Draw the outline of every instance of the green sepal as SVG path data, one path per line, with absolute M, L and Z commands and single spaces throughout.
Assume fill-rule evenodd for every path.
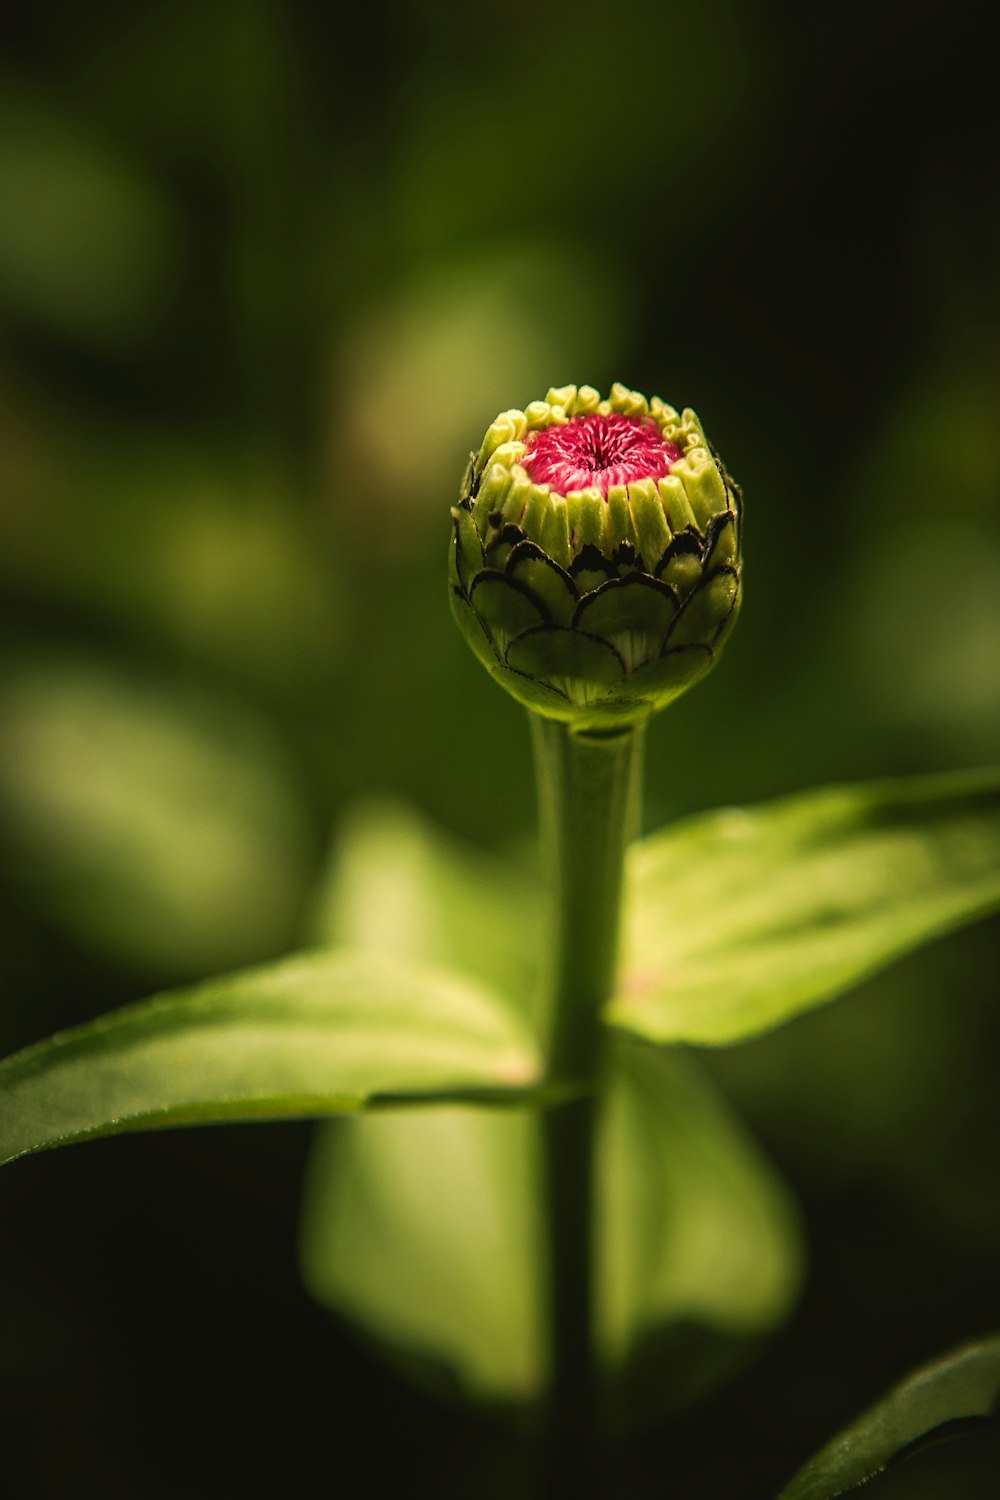
M 523 587 L 543 605 L 551 622 L 566 626 L 570 625 L 577 602 L 576 590 L 568 574 L 561 568 L 535 544 L 527 540 L 514 547 L 506 566 L 506 575 L 519 586 Z
M 508 666 L 531 677 L 553 681 L 575 704 L 590 705 L 609 688 L 621 681 L 625 674 L 622 659 L 607 642 L 577 630 L 554 626 L 538 626 L 522 633 L 507 649 L 506 660 Z
M 686 645 L 672 649 L 668 648 L 659 658 L 637 668 L 618 689 L 618 696 L 625 700 L 645 703 L 651 712 L 661 708 L 683 693 L 710 670 L 714 659 L 712 648 L 705 645 Z
M 463 505 L 453 508 L 451 513 L 454 521 L 454 537 L 451 555 L 456 580 L 467 593 L 472 578 L 485 566 L 485 556 L 483 546 L 472 515 L 468 508 Z
M 480 615 L 491 637 L 502 652 L 509 642 L 530 628 L 536 627 L 544 621 L 544 613 L 527 593 L 521 590 L 503 573 L 484 570 L 474 581 L 469 593 L 469 601 L 474 611 Z
M 702 580 L 703 574 L 702 551 L 703 544 L 700 535 L 692 529 L 676 534 L 655 568 L 655 576 L 673 590 L 681 600 L 685 599 Z
M 514 547 L 522 538 L 523 534 L 518 527 L 511 523 L 502 521 L 499 527 L 489 527 L 484 542 L 485 555 L 487 567 L 499 572 L 503 571 Z
M 492 672 L 498 663 L 497 652 L 488 635 L 483 621 L 471 607 L 458 587 L 454 585 L 450 591 L 450 600 L 453 616 L 467 642 L 480 662 Z
M 632 573 L 621 579 L 611 580 L 582 599 L 577 608 L 573 623 L 588 632 L 611 638 L 621 634 L 645 634 L 656 645 L 648 654 L 659 648 L 679 607 L 679 599 L 669 587 L 646 574 Z
M 580 552 L 569 571 L 578 595 L 582 597 L 600 587 L 610 579 L 620 577 L 620 569 L 618 564 L 602 554 L 594 547 L 589 547 Z
M 725 564 L 736 565 L 738 561 L 738 530 L 736 513 L 732 511 L 727 511 L 713 520 L 709 526 L 706 537 L 705 567 L 710 570 L 717 566 Z
M 578 719 L 578 709 L 563 690 L 539 681 L 519 671 L 499 664 L 489 669 L 499 684 L 524 706 L 538 712 L 546 717 L 568 722 Z
M 726 567 L 707 577 L 690 596 L 670 632 L 666 649 L 689 645 L 713 645 L 734 616 L 738 600 L 739 580 L 734 570 Z

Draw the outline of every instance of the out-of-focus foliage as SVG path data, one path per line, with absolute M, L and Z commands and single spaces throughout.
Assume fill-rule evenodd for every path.
M 447 1109 L 348 1122 L 322 1133 L 308 1172 L 302 1245 L 305 1275 L 312 1291 L 436 1382 L 489 1400 L 522 1401 L 539 1397 L 547 1377 L 542 1166 L 537 1113 Z M 615 1047 L 600 1126 L 598 1331 L 611 1409 L 626 1423 L 687 1403 L 745 1355 L 747 1341 L 768 1332 L 786 1316 L 798 1288 L 800 1255 L 794 1210 L 779 1177 L 691 1059 L 664 1056 L 624 1043 Z M 447 843 L 408 812 L 384 807 L 354 814 L 319 911 L 320 932 L 355 948 L 459 964 L 467 954 L 474 972 L 530 1012 L 536 991 L 521 946 L 536 924 L 540 904 L 533 880 Z
M 961 758 L 991 757 L 1000 737 L 1000 673 L 996 671 L 1000 623 L 1000 450 L 994 418 L 1000 363 L 995 342 L 961 360 L 950 350 L 939 369 L 916 384 L 910 398 L 890 414 L 871 455 L 860 498 L 873 522 L 871 545 L 859 561 L 853 634 L 856 654 L 871 693 L 880 697 L 887 720 L 909 734 L 938 737 Z M 931 600 L 943 581 L 935 568 L 955 546 L 961 551 L 961 569 L 940 624 L 918 625 L 920 597 Z M 940 434 L 946 479 L 926 459 L 927 434 Z M 889 514 L 882 512 L 881 501 L 884 496 L 899 497 Z
M 538 1218 L 542 1187 L 538 1116 L 510 1110 L 432 1109 L 346 1122 L 322 1133 L 306 1181 L 303 1262 L 307 1284 L 318 1299 L 348 1316 L 429 1383 L 489 1401 L 536 1400 L 544 1389 L 548 1362 L 544 1315 L 544 1243 Z M 600 1173 L 601 1276 L 599 1290 L 599 1335 L 609 1400 L 617 1421 L 631 1427 L 667 1409 L 683 1408 L 747 1357 L 747 1343 L 773 1330 L 788 1315 L 799 1280 L 799 1253 L 792 1201 L 771 1167 L 692 1062 L 664 1056 L 625 1056 L 619 1050 L 602 1130 Z
M 148 678 L 105 657 L 17 654 L 0 683 L 0 827 L 5 835 L 7 873 L 21 894 L 80 938 L 143 970 L 151 968 L 171 977 L 199 975 L 292 944 L 308 868 L 309 841 L 295 785 L 278 746 L 244 706 Z
M 537 1032 L 543 1028 L 540 1012 L 545 900 L 532 862 L 513 863 L 490 856 L 435 829 L 411 807 L 384 798 L 354 805 L 338 827 L 329 863 L 318 886 L 310 931 L 315 942 L 409 958 L 462 971 L 501 991 L 515 1009 Z
M 599 1158 L 603 1242 L 599 1341 L 618 1388 L 613 1390 L 619 1423 L 638 1426 L 667 1410 L 683 1410 L 744 1363 L 755 1343 L 779 1328 L 794 1306 L 803 1270 L 799 1220 L 786 1184 L 692 1057 L 621 1044 L 609 1085 Z
M 997 760 L 1000 428 L 995 418 L 1000 316 L 994 60 L 983 7 L 940 0 L 812 11 L 786 4 L 581 3 L 516 23 L 500 4 L 455 10 L 407 0 L 379 16 L 304 0 L 40 0 L 0 12 L 0 557 L 4 730 L 0 1025 L 13 1046 L 178 977 L 278 955 L 313 919 L 309 879 L 330 826 L 358 792 L 392 793 L 495 854 L 531 835 L 528 735 L 453 631 L 445 599 L 446 517 L 469 449 L 496 411 L 561 381 L 626 382 L 698 407 L 747 497 L 746 605 L 721 670 L 652 726 L 647 755 L 647 825 L 820 783 L 984 764 Z M 285 1265 L 260 1226 L 290 1245 L 297 1211 L 293 1160 L 268 1158 L 260 1131 L 247 1144 L 158 1139 L 156 1172 L 120 1141 L 87 1158 L 56 1155 L 9 1179 L 19 1212 L 4 1214 L 0 1285 L 35 1288 L 33 1325 L 11 1305 L 2 1367 L 10 1491 L 44 1496 L 185 1493 L 262 1497 L 315 1483 L 334 1368 L 393 1408 L 411 1461 L 442 1494 L 476 1492 L 451 1440 L 379 1378 L 331 1323 L 306 1350 L 289 1330 L 315 1329 L 290 1267 L 278 1304 L 262 1293 Z M 799 1314 L 764 1365 L 710 1416 L 669 1436 L 673 1482 L 706 1500 L 771 1490 L 853 1408 L 858 1347 L 878 1383 L 958 1334 L 997 1324 L 996 929 L 983 926 L 740 1049 L 713 1051 L 707 1063 L 795 1181 L 807 1218 L 814 1267 Z M 135 1346 L 136 1287 L 102 1235 L 125 1204 L 144 1282 L 165 1289 Z M 103 798 L 112 809 L 142 801 L 90 882 L 80 864 Z M 395 1454 L 364 1446 L 371 1489 L 396 1487 Z M 236 1295 L 239 1309 L 196 1372 L 191 1361 Z M 81 746 L 81 773 L 43 787 L 69 744 Z M 241 1209 L 254 1232 L 225 1254 L 217 1238 Z M 214 1162 L 213 1190 L 193 1203 L 187 1175 Z M 88 1174 L 79 1216 L 60 1211 L 79 1169 Z M 222 943 L 220 864 L 246 904 L 228 903 Z M 170 1152 L 192 1152 L 168 1194 Z M 729 1475 L 711 1472 L 705 1454 L 726 1448 Z M 822 1346 L 818 1385 L 800 1373 Z M 52 1257 L 72 1239 L 74 1266 Z
M 21 314 L 47 328 L 99 344 L 140 341 L 157 311 L 161 313 L 169 296 L 178 253 L 178 216 L 163 186 L 133 158 L 126 146 L 96 127 L 89 128 L 59 100 L 8 86 L 0 100 L 0 197 L 7 209 L 0 216 L 0 286 Z
M 544 1292 L 544 1244 L 539 1193 L 541 1163 L 537 1117 L 524 1112 L 450 1108 L 379 1116 L 356 1128 L 321 1130 L 307 1176 L 301 1251 L 304 1280 L 317 1301 L 346 1316 L 434 1388 L 487 1402 L 533 1400 L 544 1390 L 548 1369 Z
M 611 286 L 597 264 L 559 244 L 548 245 L 527 239 L 456 258 L 414 277 L 395 296 L 351 331 L 339 353 L 334 435 L 343 441 L 345 503 L 351 506 L 359 529 L 377 522 L 389 547 L 406 548 L 416 533 L 440 516 L 440 499 L 459 495 L 455 457 L 478 445 L 475 422 L 492 399 L 497 410 L 506 409 L 529 369 L 586 367 L 615 347 L 628 297 L 627 289 Z M 419 468 L 414 465 L 414 437 L 420 457 Z
M 9 445 L 0 456 L 5 498 L 0 514 L 0 573 L 15 597 L 30 593 L 44 609 L 72 611 L 132 643 L 247 682 L 253 691 L 308 696 L 328 686 L 340 651 L 343 627 L 337 607 L 336 564 L 323 550 L 324 532 L 299 511 L 295 477 L 266 454 L 229 455 L 154 432 L 89 430 L 62 415 L 10 413 Z

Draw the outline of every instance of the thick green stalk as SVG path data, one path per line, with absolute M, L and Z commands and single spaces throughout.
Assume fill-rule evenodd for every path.
M 602 1058 L 601 1010 L 611 994 L 616 969 L 625 849 L 638 823 L 642 729 L 611 736 L 576 734 L 565 726 L 532 716 L 540 827 L 549 888 L 553 904 L 549 982 L 550 1009 L 549 1074 L 554 1081 L 572 1085 L 572 1098 L 545 1111 L 543 1123 L 546 1178 L 552 1366 L 548 1429 L 548 1494 L 572 1494 L 579 1500 L 598 1494 L 599 1479 L 593 1447 L 595 1419 L 593 1352 L 594 1180 L 595 1098 Z

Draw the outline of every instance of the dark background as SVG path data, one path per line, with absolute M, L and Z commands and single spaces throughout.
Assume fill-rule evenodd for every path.
M 336 16 L 331 5 L 279 0 L 39 1 L 0 14 L 0 871 L 3 1052 L 159 987 L 282 953 L 309 938 L 310 896 L 344 808 L 366 791 L 392 792 L 472 842 L 504 850 L 531 838 L 532 796 L 524 716 L 482 674 L 447 617 L 447 513 L 465 457 L 495 413 L 569 381 L 626 384 L 696 408 L 747 496 L 746 610 L 720 670 L 651 729 L 646 821 L 835 780 L 995 761 L 1000 720 L 1000 209 L 994 60 L 976 4 L 741 4 L 445 8 L 419 1 Z M 426 1494 L 518 1494 L 516 1443 L 411 1391 L 300 1290 L 294 1256 L 299 1189 L 311 1128 L 256 1126 L 117 1140 L 19 1163 L 0 1182 L 0 1481 L 16 1500 Z M 618 1495 L 764 1500 L 815 1446 L 909 1365 L 1000 1322 L 995 924 L 939 943 L 839 1004 L 709 1063 L 801 1196 L 812 1269 L 797 1317 L 709 1407 L 620 1451 Z M 870 1493 L 986 1496 L 996 1492 L 996 1449 L 943 1477 L 935 1454 Z

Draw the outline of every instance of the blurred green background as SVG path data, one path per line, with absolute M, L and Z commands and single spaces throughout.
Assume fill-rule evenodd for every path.
M 343 15 L 316 0 L 37 0 L 0 14 L 0 1036 L 4 1052 L 160 986 L 266 958 L 309 940 L 315 886 L 346 808 L 368 792 L 407 798 L 453 833 L 501 854 L 531 841 L 533 805 L 525 718 L 487 679 L 451 625 L 446 600 L 447 514 L 465 458 L 497 411 L 565 382 L 629 385 L 696 408 L 747 496 L 746 606 L 721 669 L 650 730 L 646 822 L 828 781 L 996 761 L 1000 724 L 1000 223 L 992 65 L 980 6 L 931 0 L 806 10 L 775 0 L 517 10 L 486 0 L 470 11 L 414 0 Z M 401 1460 L 417 1494 L 468 1496 L 484 1452 L 497 1496 L 516 1492 L 503 1435 L 402 1389 L 356 1339 L 308 1303 L 295 1275 L 294 1226 L 310 1128 L 290 1125 L 118 1140 L 18 1166 L 0 1182 L 0 1425 L 10 1494 L 21 1497 L 322 1496 L 363 1459 L 367 1495 L 391 1492 Z M 685 1424 L 621 1451 L 621 1496 L 765 1497 L 833 1429 L 912 1362 L 1000 1322 L 995 924 L 940 944 L 829 1009 L 710 1064 L 803 1199 L 812 1271 L 798 1317 L 743 1379 Z M 377 1410 L 394 1442 L 371 1450 L 360 1425 Z

